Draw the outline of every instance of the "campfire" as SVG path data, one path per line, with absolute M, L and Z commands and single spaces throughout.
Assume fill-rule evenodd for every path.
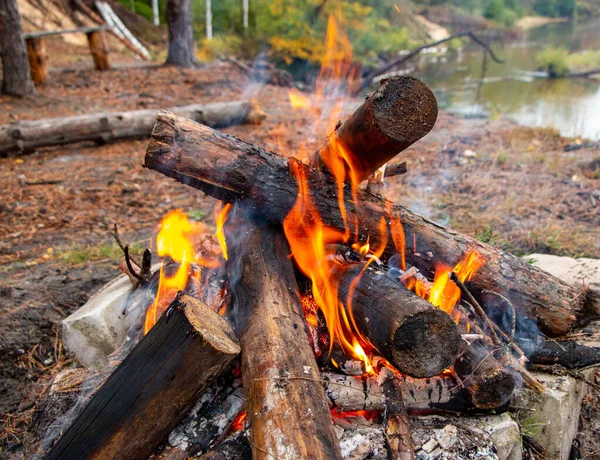
M 167 111 L 159 112 L 143 166 L 221 200 L 215 211 L 216 234 L 175 209 L 162 219 L 154 248 L 163 263 L 152 275 L 149 255 L 139 264 L 125 250 L 127 271 L 140 290 L 152 291 L 153 299 L 113 370 L 54 444 L 45 458 L 147 458 L 169 439 L 170 446 L 158 454 L 162 459 L 204 455 L 208 458 L 342 458 L 336 427 L 362 420 L 377 426 L 391 459 L 415 458 L 408 415 L 502 412 L 522 386 L 541 393 L 546 389 L 530 371 L 524 348 L 544 349 L 539 333 L 558 337 L 586 318 L 586 294 L 494 247 L 436 224 L 386 200 L 380 194 L 388 162 L 433 129 L 437 115 L 437 100 L 423 82 L 408 76 L 386 79 L 342 124 L 345 91 L 351 92 L 355 83 L 350 48 L 331 18 L 325 60 L 312 98 L 294 90 L 289 94 L 292 107 L 315 114 L 315 126 L 331 134 L 317 149 L 308 132 L 306 144 L 289 159 Z

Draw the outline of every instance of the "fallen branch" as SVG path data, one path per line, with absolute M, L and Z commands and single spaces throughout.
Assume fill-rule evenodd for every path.
M 396 59 L 380 68 L 376 69 L 363 79 L 362 85 L 358 89 L 357 93 L 369 86 L 375 78 L 388 72 L 392 69 L 400 65 L 418 55 L 424 50 L 461 37 L 466 37 L 470 39 L 485 50 L 496 63 L 504 63 L 504 60 L 500 59 L 489 46 L 485 42 L 472 32 L 468 31 L 452 35 L 446 38 L 430 43 L 423 45 Z

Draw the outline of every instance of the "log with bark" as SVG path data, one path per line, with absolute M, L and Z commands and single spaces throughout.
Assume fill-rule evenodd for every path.
M 246 200 L 255 212 L 270 221 L 281 223 L 294 205 L 298 195 L 298 183 L 294 172 L 303 176 L 324 223 L 344 233 L 346 220 L 341 215 L 337 198 L 338 185 L 330 175 L 315 171 L 294 159 L 287 159 L 169 112 L 161 111 L 146 153 L 145 166 L 225 201 Z M 436 261 L 442 261 L 451 266 L 457 263 L 468 249 L 477 250 L 486 261 L 469 285 L 476 297 L 483 291 L 498 291 L 511 301 L 518 313 L 534 319 L 541 331 L 554 336 L 566 333 L 591 310 L 583 290 L 569 285 L 515 256 L 417 215 L 405 208 L 361 191 L 357 192 L 358 202 L 353 199 L 350 188 L 345 187 L 345 207 L 349 216 L 355 216 L 360 225 L 350 226 L 351 239 L 365 242 L 368 238 L 373 248 L 385 243 L 384 257 L 397 253 L 393 238 L 380 234 L 380 224 L 383 218 L 389 228 L 392 222 L 402 222 L 406 244 L 406 262 L 433 278 Z
M 361 264 L 354 264 L 349 266 L 341 266 L 333 270 L 330 277 L 339 283 L 339 298 L 347 304 L 351 304 L 352 312 L 360 331 L 365 334 L 382 355 L 392 362 L 402 373 L 414 377 L 429 377 L 439 374 L 453 364 L 460 350 L 461 338 L 457 326 L 449 315 L 407 289 L 380 270 Z
M 180 294 L 156 324 L 96 392 L 46 456 L 47 460 L 63 458 L 102 458 L 139 459 L 148 458 L 165 439 L 173 427 L 187 412 L 207 386 L 224 370 L 240 351 L 239 344 L 228 322 L 197 299 Z
M 309 163 L 313 166 L 333 168 L 336 160 L 346 153 L 348 162 L 357 183 L 366 179 L 375 171 L 391 159 L 427 134 L 433 127 L 437 119 L 438 109 L 435 97 L 429 88 L 420 80 L 407 76 L 401 76 L 384 81 L 379 88 L 368 96 L 363 104 L 338 127 L 325 143 L 314 155 Z
M 493 352 L 480 340 L 476 340 L 470 343 L 463 340 L 463 349 L 461 354 L 454 364 L 454 371 L 460 382 L 469 392 L 474 406 L 481 409 L 493 410 L 498 408 L 510 401 L 516 386 L 515 376 L 494 358 Z
M 319 380 L 318 367 L 306 331 L 303 313 L 297 294 L 298 290 L 286 240 L 281 229 L 251 227 L 247 233 L 247 238 L 227 242 L 230 256 L 229 272 L 240 279 L 231 285 L 237 305 L 233 312 L 236 329 L 242 349 L 242 374 L 247 402 L 249 437 L 255 459 L 288 458 L 332 459 L 342 457 L 332 422 L 325 394 Z
M 83 141 L 91 141 L 102 143 L 121 139 L 146 137 L 151 134 L 158 110 L 153 109 L 126 112 L 106 113 L 17 122 L 0 126 L 0 155 L 13 151 L 29 152 L 38 147 L 61 145 Z M 255 101 L 236 101 L 208 104 L 195 104 L 172 108 L 173 111 L 198 122 L 215 127 L 224 127 L 237 124 L 259 124 L 266 116 Z

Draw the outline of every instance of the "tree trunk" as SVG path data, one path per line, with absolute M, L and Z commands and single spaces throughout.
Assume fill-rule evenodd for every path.
M 48 75 L 48 69 L 46 47 L 45 40 L 40 37 L 32 37 L 26 39 L 29 65 L 31 77 L 34 83 L 38 85 L 43 85 L 46 83 Z
M 248 34 L 249 24 L 249 0 L 242 0 L 243 18 L 243 25 L 244 33 L 247 37 Z
M 171 430 L 197 400 L 204 390 L 228 365 L 240 353 L 240 347 L 228 323 L 204 304 L 192 297 L 179 295 L 157 323 L 94 394 L 86 406 L 64 433 L 45 458 L 49 460 L 65 458 L 82 459 L 144 459 L 149 457 L 159 445 L 164 442 Z
M 212 40 L 213 39 L 212 18 L 212 7 L 211 0 L 205 0 L 206 16 L 205 14 L 206 28 L 206 36 L 208 40 Z
M 2 61 L 3 77 L 1 92 L 3 94 L 20 97 L 26 96 L 34 93 L 34 86 L 31 77 L 27 51 L 25 43 L 17 4 L 15 0 L 0 0 L 0 57 Z
M 153 17 L 153 21 L 154 25 L 158 26 L 160 25 L 159 12 L 159 7 L 158 0 L 152 0 L 151 6 L 152 6 Z
M 105 71 L 111 68 L 109 61 L 109 51 L 106 43 L 104 31 L 95 31 L 87 33 L 87 36 L 90 49 L 94 62 L 96 70 Z
M 42 146 L 62 145 L 82 141 L 95 141 L 100 143 L 129 138 L 143 138 L 151 134 L 157 112 L 155 109 L 128 112 L 106 113 L 18 122 L 0 126 L 0 155 L 13 151 L 27 152 Z M 248 123 L 260 124 L 265 115 L 255 102 L 237 101 L 203 105 L 197 104 L 175 108 L 173 110 L 199 122 L 213 126 L 227 126 Z
M 370 245 L 376 248 L 385 243 L 384 256 L 390 256 L 398 252 L 393 241 L 398 239 L 381 236 L 380 225 L 382 218 L 394 233 L 393 222 L 401 222 L 404 228 L 406 262 L 417 267 L 432 280 L 437 261 L 453 267 L 469 249 L 477 250 L 486 261 L 469 285 L 477 299 L 483 291 L 490 290 L 500 293 L 510 300 L 519 314 L 533 319 L 520 321 L 519 333 L 537 335 L 537 328 L 552 336 L 564 334 L 588 314 L 591 305 L 586 305 L 586 296 L 582 289 L 570 286 L 555 277 L 500 249 L 432 222 L 390 202 L 359 191 L 357 203 L 346 186 L 345 204 L 348 215 L 356 218 L 361 226 L 350 226 L 351 240 L 366 241 L 370 238 Z M 287 159 L 163 110 L 159 115 L 145 159 L 145 166 L 226 201 L 247 200 L 254 210 L 268 220 L 281 223 L 295 204 L 298 193 L 297 179 L 291 172 L 290 163 L 306 178 L 312 198 L 325 224 L 343 233 L 345 229 L 345 220 L 341 215 L 337 198 L 337 184 L 329 175 L 315 172 L 295 159 Z
M 167 9 L 166 13 L 168 26 L 168 35 L 169 39 L 168 56 L 166 62 L 167 65 L 173 65 L 186 68 L 190 68 L 195 66 L 195 50 L 193 34 L 192 9 L 192 5 L 191 0 L 167 0 Z
M 298 288 L 289 254 L 290 250 L 282 230 L 271 228 L 250 228 L 247 232 L 248 237 L 240 241 L 230 237 L 227 242 L 230 252 L 229 272 L 240 277 L 236 284 L 230 279 L 237 304 L 233 312 L 242 351 L 242 374 L 247 402 L 248 423 L 254 459 L 308 459 L 321 460 L 341 458 L 340 447 L 335 433 L 324 390 L 320 384 L 319 371 L 306 331 L 304 316 L 297 293 Z

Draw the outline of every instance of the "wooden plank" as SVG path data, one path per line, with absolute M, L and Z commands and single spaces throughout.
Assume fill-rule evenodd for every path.
M 202 391 L 224 370 L 240 350 L 237 340 L 227 321 L 201 302 L 188 296 L 179 295 L 155 325 L 95 393 L 85 407 L 46 456 L 47 460 L 70 458 L 75 459 L 147 459 L 166 438 L 172 429 L 197 400 Z
M 24 33 L 24 38 L 27 39 L 32 38 L 36 38 L 60 35 L 75 33 L 83 33 L 87 34 L 89 33 L 108 30 L 110 28 L 107 26 L 92 26 L 90 27 L 83 27 L 72 29 L 58 30 L 50 31 L 30 32 Z

